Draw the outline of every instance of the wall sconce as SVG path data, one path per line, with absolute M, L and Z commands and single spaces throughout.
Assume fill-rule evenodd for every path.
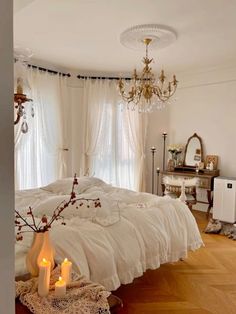
M 23 121 L 21 127 L 22 134 L 23 133 L 27 133 L 28 131 L 28 125 L 26 121 L 26 114 L 25 110 L 24 103 L 28 102 L 32 102 L 32 99 L 28 98 L 27 98 L 26 94 L 23 93 L 23 82 L 22 78 L 17 78 L 17 90 L 15 94 L 14 92 L 14 103 L 16 103 L 15 107 L 16 111 L 16 120 L 14 121 L 14 125 L 18 124 L 21 118 L 22 117 L 23 117 Z M 34 116 L 34 109 L 32 106 L 31 110 L 31 114 L 33 118 Z
M 14 125 L 18 124 L 23 117 L 23 121 L 21 125 L 21 130 L 24 134 L 28 132 L 28 124 L 26 120 L 26 114 L 25 105 L 27 102 L 31 102 L 31 116 L 34 117 L 34 110 L 32 100 L 31 98 L 28 98 L 25 91 L 30 92 L 31 88 L 28 79 L 28 72 L 27 70 L 29 58 L 32 56 L 32 52 L 28 49 L 18 48 L 15 49 L 14 77 L 15 92 L 14 95 L 14 106 L 16 114 L 16 117 L 14 121 Z

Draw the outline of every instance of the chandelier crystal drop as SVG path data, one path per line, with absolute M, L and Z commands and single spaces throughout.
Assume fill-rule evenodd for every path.
M 120 78 L 118 85 L 119 92 L 122 98 L 126 102 L 127 108 L 133 110 L 138 109 L 139 112 L 150 112 L 156 109 L 162 109 L 170 98 L 175 93 L 178 83 L 175 75 L 173 75 L 172 81 L 167 82 L 164 70 L 162 70 L 159 77 L 155 78 L 150 65 L 154 60 L 148 56 L 148 48 L 153 39 L 150 38 L 145 38 L 143 41 L 146 46 L 146 55 L 143 59 L 144 67 L 140 77 L 139 77 L 135 68 L 129 85 L 125 80 Z M 127 92 L 126 91 L 128 85 L 132 88 Z

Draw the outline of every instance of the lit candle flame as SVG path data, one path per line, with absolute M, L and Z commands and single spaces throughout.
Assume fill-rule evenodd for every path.
M 62 277 L 60 275 L 59 279 L 60 283 L 62 281 Z
M 68 259 L 66 258 L 65 257 L 64 262 L 68 262 Z

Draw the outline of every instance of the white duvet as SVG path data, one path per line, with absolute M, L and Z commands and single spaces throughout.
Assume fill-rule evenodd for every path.
M 186 205 L 177 200 L 166 197 L 159 197 L 146 193 L 138 193 L 124 189 L 115 188 L 96 178 L 79 178 L 77 197 L 94 198 L 100 198 L 102 207 L 98 208 L 82 206 L 78 209 L 74 206 L 67 207 L 63 213 L 66 223 L 65 227 L 57 220 L 50 231 L 50 236 L 56 251 L 55 259 L 58 264 L 66 257 L 72 261 L 75 271 L 79 271 L 90 279 L 103 285 L 109 290 L 115 290 L 122 284 L 130 283 L 135 278 L 142 275 L 145 270 L 158 268 L 162 263 L 173 262 L 186 257 L 188 250 L 195 250 L 202 246 L 203 244 L 197 225 L 193 216 Z M 38 219 L 44 214 L 50 216 L 53 210 L 61 201 L 70 197 L 69 193 L 72 183 L 72 178 L 58 181 L 42 189 L 38 189 L 16 192 L 16 209 L 26 215 L 28 206 L 32 206 Z M 25 256 L 32 241 L 33 233 L 24 233 L 24 240 L 16 243 L 16 275 L 26 273 Z

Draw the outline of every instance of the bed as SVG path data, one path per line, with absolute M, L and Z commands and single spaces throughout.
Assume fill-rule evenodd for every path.
M 103 285 L 110 291 L 115 290 L 122 284 L 131 283 L 134 278 L 141 276 L 148 269 L 157 269 L 162 263 L 174 262 L 187 257 L 188 250 L 195 250 L 204 246 L 195 220 L 187 206 L 178 200 L 167 197 L 160 197 L 147 193 L 140 193 L 125 189 L 114 187 L 95 177 L 80 177 L 76 189 L 77 198 L 100 198 L 101 207 L 89 207 L 85 204 L 79 208 L 72 205 L 65 209 L 63 213 L 66 225 L 62 225 L 60 221 L 55 222 L 50 231 L 50 238 L 55 249 L 55 260 L 58 264 L 66 257 L 72 261 L 74 269 L 90 279 Z M 52 183 L 45 187 L 31 190 L 16 191 L 15 201 L 17 210 L 23 215 L 27 215 L 28 207 L 32 206 L 36 219 L 40 219 L 44 214 L 49 217 L 56 206 L 63 200 L 69 200 L 73 178 L 66 178 Z M 24 233 L 24 239 L 15 243 L 15 266 L 16 276 L 22 275 L 27 272 L 25 261 L 26 254 L 32 243 L 33 233 Z

